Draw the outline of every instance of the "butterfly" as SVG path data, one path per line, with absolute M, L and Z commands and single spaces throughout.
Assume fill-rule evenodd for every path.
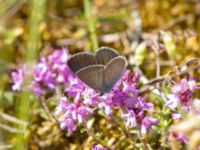
M 121 78 L 124 73 L 126 69 L 127 63 L 127 61 L 125 57 L 119 55 L 116 50 L 106 47 L 100 47 L 95 54 L 90 53 L 86 52 L 82 52 L 75 54 L 68 60 L 67 64 L 71 71 L 75 73 L 79 79 L 85 83 L 87 85 L 102 95 L 107 92 L 111 91 L 116 82 Z

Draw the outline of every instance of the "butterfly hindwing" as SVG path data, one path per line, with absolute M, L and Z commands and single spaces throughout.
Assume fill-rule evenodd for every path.
M 97 61 L 94 55 L 86 52 L 82 52 L 77 54 L 76 54 L 71 57 L 68 61 L 67 63 L 70 69 L 75 73 L 79 70 L 88 66 L 97 64 Z
M 118 56 L 118 54 L 114 49 L 106 47 L 102 47 L 98 49 L 95 55 L 97 60 L 98 64 L 107 65 L 109 61 Z
M 101 91 L 103 86 L 103 84 L 104 66 L 102 65 L 94 65 L 86 67 L 82 69 L 81 69 L 76 73 L 80 80 L 81 80 L 87 85 L 97 91 Z
M 114 85 L 121 77 L 124 73 L 127 65 L 127 62 L 125 58 L 121 56 L 119 56 L 115 58 L 109 62 L 105 69 L 104 74 L 104 86 L 106 91 L 108 91 L 112 89 Z

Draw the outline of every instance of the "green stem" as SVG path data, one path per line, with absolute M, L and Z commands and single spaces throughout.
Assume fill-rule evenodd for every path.
M 94 16 L 92 16 L 92 12 L 91 11 L 92 7 L 91 0 L 84 0 L 84 11 L 86 22 L 87 20 L 87 25 L 90 36 L 91 44 L 93 46 L 89 47 L 92 48 L 93 53 L 98 47 L 98 42 L 96 32 L 96 22 Z
M 30 19 L 29 26 L 28 36 L 27 43 L 27 50 L 26 57 L 27 61 L 32 61 L 36 60 L 36 59 L 38 55 L 39 49 L 40 33 L 41 31 L 39 30 L 45 14 L 46 6 L 46 1 L 48 0 L 31 0 L 30 3 L 31 7 L 32 7 Z
M 17 98 L 16 108 L 17 116 L 20 120 L 28 121 L 27 120 L 29 119 L 30 113 L 30 99 L 31 93 L 26 91 L 22 91 Z M 18 130 L 23 131 L 23 133 L 19 133 L 15 136 L 17 136 L 17 141 L 15 145 L 14 150 L 20 150 L 27 149 L 27 143 L 25 139 L 24 138 L 24 133 L 26 133 L 26 126 L 25 126 L 22 124 L 18 124 L 17 126 Z
M 37 56 L 39 48 L 39 43 L 40 37 L 39 28 L 43 20 L 44 15 L 46 8 L 46 1 L 48 0 L 31 0 L 29 4 L 30 4 L 31 8 L 31 14 L 30 18 L 28 35 L 27 40 L 27 51 L 25 57 L 25 58 L 28 64 L 29 63 L 35 60 L 37 60 Z M 16 107 L 16 111 L 17 117 L 21 120 L 27 121 L 30 117 L 31 105 L 31 99 L 32 95 L 31 92 L 23 91 L 19 94 L 17 101 Z M 12 149 L 17 150 L 21 150 L 28 149 L 27 142 L 28 141 L 24 138 L 24 134 L 17 134 L 17 140 L 14 148 Z M 26 127 L 22 126 L 23 125 L 18 125 L 19 130 L 21 130 L 26 131 Z M 28 79 L 25 81 L 25 85 L 29 84 Z

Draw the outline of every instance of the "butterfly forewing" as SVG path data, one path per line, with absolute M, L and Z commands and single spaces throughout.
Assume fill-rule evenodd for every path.
M 103 83 L 104 67 L 103 65 L 92 65 L 94 66 L 89 66 L 78 71 L 77 70 L 77 75 L 79 78 L 81 80 L 87 85 L 95 90 L 99 92 L 101 91 L 103 87 Z
M 105 67 L 104 76 L 104 81 L 103 81 L 104 83 L 105 91 L 107 91 L 111 90 L 116 82 L 121 78 L 124 73 L 126 69 L 127 63 L 125 58 L 121 56 L 119 56 L 110 61 L 106 68 Z
M 103 64 L 104 65 L 108 64 L 109 61 L 118 56 L 118 54 L 114 49 L 105 47 L 103 47 L 99 48 L 99 49 L 96 53 L 95 55 L 97 60 L 99 64 Z
M 97 61 L 94 55 L 89 53 L 84 52 L 76 54 L 69 59 L 67 63 L 70 69 L 75 73 L 79 70 L 88 66 L 97 64 Z

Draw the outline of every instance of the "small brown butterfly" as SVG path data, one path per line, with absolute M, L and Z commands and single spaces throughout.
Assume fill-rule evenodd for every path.
M 126 69 L 127 63 L 126 58 L 119 55 L 114 49 L 106 47 L 100 47 L 95 54 L 93 54 L 85 52 L 81 52 L 72 56 L 68 61 L 67 63 L 69 67 L 79 78 L 81 80 L 87 85 L 93 89 L 101 94 L 103 94 L 110 91 L 113 87 L 115 83 L 119 80 L 124 73 Z

